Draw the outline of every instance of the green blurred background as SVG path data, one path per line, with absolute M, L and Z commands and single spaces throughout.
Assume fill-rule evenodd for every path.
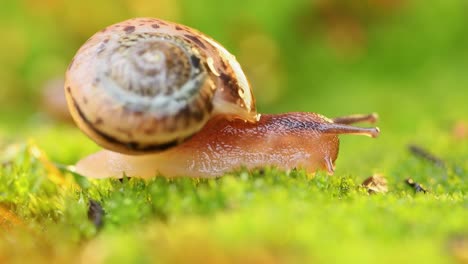
M 465 120 L 468 115 L 468 19 L 466 13 L 468 2 L 461 0 L 434 1 L 410 0 L 319 0 L 232 1 L 206 0 L 201 1 L 181 0 L 112 0 L 97 1 L 89 0 L 71 1 L 49 0 L 3 0 L 0 12 L 0 31 L 3 35 L 0 48 L 0 142 L 29 138 L 38 140 L 54 159 L 64 162 L 72 162 L 85 153 L 97 148 L 78 132 L 60 133 L 66 128 L 60 127 L 44 114 L 43 93 L 44 87 L 50 80 L 63 78 L 65 69 L 76 51 L 92 34 L 108 25 L 133 17 L 144 16 L 157 17 L 182 23 L 203 31 L 227 47 L 239 60 L 252 84 L 260 112 L 313 111 L 330 117 L 355 113 L 379 112 L 381 119 L 379 124 L 383 132 L 381 141 L 377 143 L 371 140 L 347 139 L 351 153 L 360 147 L 378 151 L 378 144 L 390 145 L 403 144 L 414 140 L 433 145 L 437 150 L 436 132 L 449 133 L 458 122 Z M 65 140 L 75 141 L 78 137 L 83 143 L 74 151 L 60 150 L 48 139 L 60 136 Z M 356 164 L 357 158 L 348 163 Z
M 241 0 L 102 0 L 0 0 L 0 150 L 11 142 L 25 142 L 32 138 L 54 162 L 71 163 L 99 148 L 72 125 L 58 122 L 47 114 L 43 91 L 51 80 L 60 80 L 76 50 L 94 33 L 113 23 L 139 16 L 157 17 L 185 24 L 206 33 L 227 47 L 238 59 L 252 84 L 260 112 L 314 111 L 330 117 L 356 113 L 379 112 L 382 134 L 377 140 L 343 135 L 335 176 L 330 178 L 281 180 L 275 185 L 257 185 L 258 178 L 227 177 L 209 183 L 210 188 L 194 188 L 193 193 L 205 198 L 198 200 L 183 192 L 177 195 L 155 193 L 153 207 L 167 208 L 167 217 L 177 224 L 160 224 L 170 240 L 179 233 L 178 241 L 186 241 L 184 234 L 193 232 L 201 236 L 238 237 L 239 246 L 260 243 L 262 236 L 272 239 L 274 254 L 289 242 L 310 246 L 300 250 L 325 259 L 339 258 L 346 263 L 352 255 L 368 256 L 367 262 L 404 262 L 408 258 L 436 262 L 446 240 L 452 232 L 466 231 L 466 204 L 468 161 L 467 127 L 468 122 L 468 0 Z M 123 256 L 136 245 L 145 244 L 152 253 L 152 241 L 142 240 L 140 235 L 148 230 L 141 227 L 140 233 L 126 232 L 125 223 L 150 221 L 146 196 L 140 196 L 139 191 L 174 189 L 171 184 L 158 179 L 148 185 L 102 181 L 95 183 L 99 196 L 93 188 L 84 198 L 103 196 L 102 202 L 108 213 L 106 226 L 110 229 L 123 230 L 120 237 L 104 232 L 104 239 L 95 247 Z M 24 210 L 28 224 L 38 217 L 38 230 L 58 226 L 61 235 L 50 235 L 52 248 L 57 248 L 62 240 L 74 240 L 73 234 L 82 232 L 86 211 L 82 195 L 77 198 L 65 190 L 53 198 L 37 200 L 24 185 L 30 181 L 32 189 L 36 188 L 34 170 L 18 170 L 18 184 L 5 185 L 3 195 L 18 196 L 19 214 Z M 353 188 L 373 173 L 380 173 L 388 178 L 390 194 L 381 196 L 353 195 L 347 199 L 333 193 Z M 187 215 L 197 211 L 196 200 L 202 209 L 216 204 L 219 188 L 227 198 L 242 201 L 238 208 L 217 212 L 217 217 L 208 216 L 194 222 Z M 410 156 L 406 149 L 408 143 L 416 143 L 441 157 L 448 164 L 445 170 Z M 403 181 L 410 176 L 430 189 L 427 195 L 416 195 Z M 44 226 L 50 214 L 48 207 L 59 216 Z M 22 257 L 23 247 L 12 243 Z M 180 244 L 174 243 L 172 252 L 179 252 Z M 264 179 L 275 182 L 278 173 Z M 160 234 L 155 231 L 149 235 L 158 238 Z M 136 250 L 133 256 L 144 256 Z M 81 214 L 73 214 L 79 206 Z M 44 212 L 34 210 L 44 207 Z

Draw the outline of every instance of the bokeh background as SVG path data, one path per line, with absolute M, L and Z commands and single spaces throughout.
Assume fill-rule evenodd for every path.
M 319 249 L 310 253 L 324 254 L 329 260 L 339 256 L 344 263 L 354 254 L 363 254 L 368 262 L 385 261 L 381 256 L 389 256 L 388 261 L 404 262 L 409 254 L 414 259 L 424 258 L 435 262 L 448 233 L 468 228 L 458 216 L 466 216 L 466 180 L 468 165 L 467 127 L 468 121 L 468 0 L 220 0 L 0 0 L 0 148 L 16 142 L 35 142 L 53 162 L 69 164 L 99 148 L 71 124 L 62 122 L 50 114 L 47 102 L 51 97 L 45 90 L 60 84 L 67 66 L 77 49 L 94 33 L 109 25 L 129 18 L 142 16 L 157 17 L 185 24 L 206 33 L 221 43 L 237 57 L 253 86 L 259 112 L 314 111 L 330 117 L 358 113 L 378 112 L 382 135 L 376 139 L 343 135 L 335 176 L 328 183 L 322 177 L 310 184 L 324 187 L 312 194 L 305 187 L 291 193 L 313 197 L 305 203 L 290 193 L 276 206 L 268 198 L 254 206 L 241 218 L 233 218 L 227 213 L 219 218 L 206 218 L 206 222 L 174 226 L 167 232 L 168 240 L 180 229 L 180 235 L 197 229 L 201 235 L 239 233 L 239 245 L 254 241 L 259 233 L 279 240 L 274 249 L 282 249 L 282 235 L 291 229 L 300 235 L 299 242 Z M 330 202 L 327 195 L 335 195 L 325 186 L 344 185 L 347 175 L 359 182 L 374 173 L 380 173 L 388 178 L 391 194 L 370 199 L 363 195 L 351 197 L 357 202 L 341 203 L 340 197 Z M 115 191 L 108 195 L 131 199 L 119 212 L 111 198 L 102 198 L 107 210 L 125 215 L 114 223 L 107 218 L 109 228 L 120 229 L 127 216 L 132 221 L 147 221 L 142 200 Z M 62 218 L 57 241 L 72 238 L 79 228 L 65 228 L 84 217 L 70 213 L 83 200 L 68 197 L 67 206 L 50 207 Z M 443 178 L 441 170 L 411 157 L 406 148 L 409 143 L 419 145 L 438 155 L 447 162 L 449 177 Z M 97 251 L 107 245 L 109 252 L 125 255 L 129 237 L 127 233 L 117 239 L 102 240 Z M 415 197 L 402 180 L 410 176 L 432 189 L 432 195 Z M 291 204 L 289 198 L 298 209 L 308 208 L 310 222 L 325 226 L 308 226 L 309 219 L 298 219 L 287 210 Z M 41 208 L 21 185 L 34 176 L 27 170 L 17 186 L 34 208 Z M 245 183 L 239 178 L 226 178 L 235 186 Z M 130 236 L 132 243 L 147 243 L 138 236 Z M 190 201 L 180 211 L 193 211 Z M 217 233 L 211 230 L 212 221 L 216 222 Z M 387 242 L 397 250 L 387 252 Z M 270 219 L 284 219 L 284 226 Z M 170 212 L 180 210 L 169 203 Z M 392 208 L 380 207 L 379 202 L 384 202 Z M 179 244 L 174 244 L 173 252 L 179 252 Z M 250 231 L 247 219 L 255 222 Z M 237 197 L 251 197 L 240 191 Z M 151 187 L 159 191 L 158 181 Z M 53 203 L 42 201 L 44 208 Z M 297 186 L 293 179 L 287 186 Z M 227 222 L 233 229 L 223 229 Z M 126 188 L 137 188 L 129 183 Z M 317 202 L 322 196 L 327 198 Z M 21 249 L 21 245 L 11 247 Z

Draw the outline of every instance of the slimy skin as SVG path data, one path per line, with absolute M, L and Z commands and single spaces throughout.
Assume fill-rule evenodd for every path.
M 171 178 L 184 176 L 205 178 L 216 177 L 240 168 L 252 169 L 267 166 L 274 166 L 283 170 L 289 170 L 295 168 L 305 169 L 309 174 L 321 170 L 326 170 L 329 174 L 333 174 L 335 161 L 337 157 L 339 148 L 338 134 L 357 134 L 375 137 L 379 134 L 378 128 L 362 128 L 344 125 L 360 121 L 375 122 L 376 115 L 353 116 L 338 118 L 334 121 L 318 114 L 298 112 L 274 115 L 263 114 L 257 123 L 246 122 L 240 119 L 228 120 L 220 116 L 214 117 L 204 126 L 202 130 L 180 145 L 166 151 L 154 154 L 135 156 L 104 150 L 91 155 L 83 159 L 76 164 L 76 172 L 85 176 L 96 178 L 116 177 L 121 178 L 122 176 L 148 178 L 160 175 Z

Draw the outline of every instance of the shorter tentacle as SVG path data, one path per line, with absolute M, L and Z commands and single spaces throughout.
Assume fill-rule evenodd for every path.
M 373 113 L 364 115 L 361 114 L 353 115 L 337 117 L 332 119 L 333 122 L 339 124 L 345 124 L 347 125 L 356 123 L 361 122 L 367 122 L 372 124 L 377 122 L 378 118 L 378 114 L 376 113 Z

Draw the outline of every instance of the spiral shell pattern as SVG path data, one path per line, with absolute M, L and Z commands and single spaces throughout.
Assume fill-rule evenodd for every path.
M 80 49 L 72 61 L 67 72 L 65 90 L 71 114 L 78 125 L 86 134 L 103 147 L 122 153 L 135 154 L 165 150 L 186 140 L 202 128 L 214 113 L 232 111 L 234 116 L 241 116 L 242 112 L 255 113 L 254 101 L 247 81 L 234 57 L 218 44 L 201 33 L 185 26 L 156 19 L 137 18 L 112 25 L 91 37 Z

